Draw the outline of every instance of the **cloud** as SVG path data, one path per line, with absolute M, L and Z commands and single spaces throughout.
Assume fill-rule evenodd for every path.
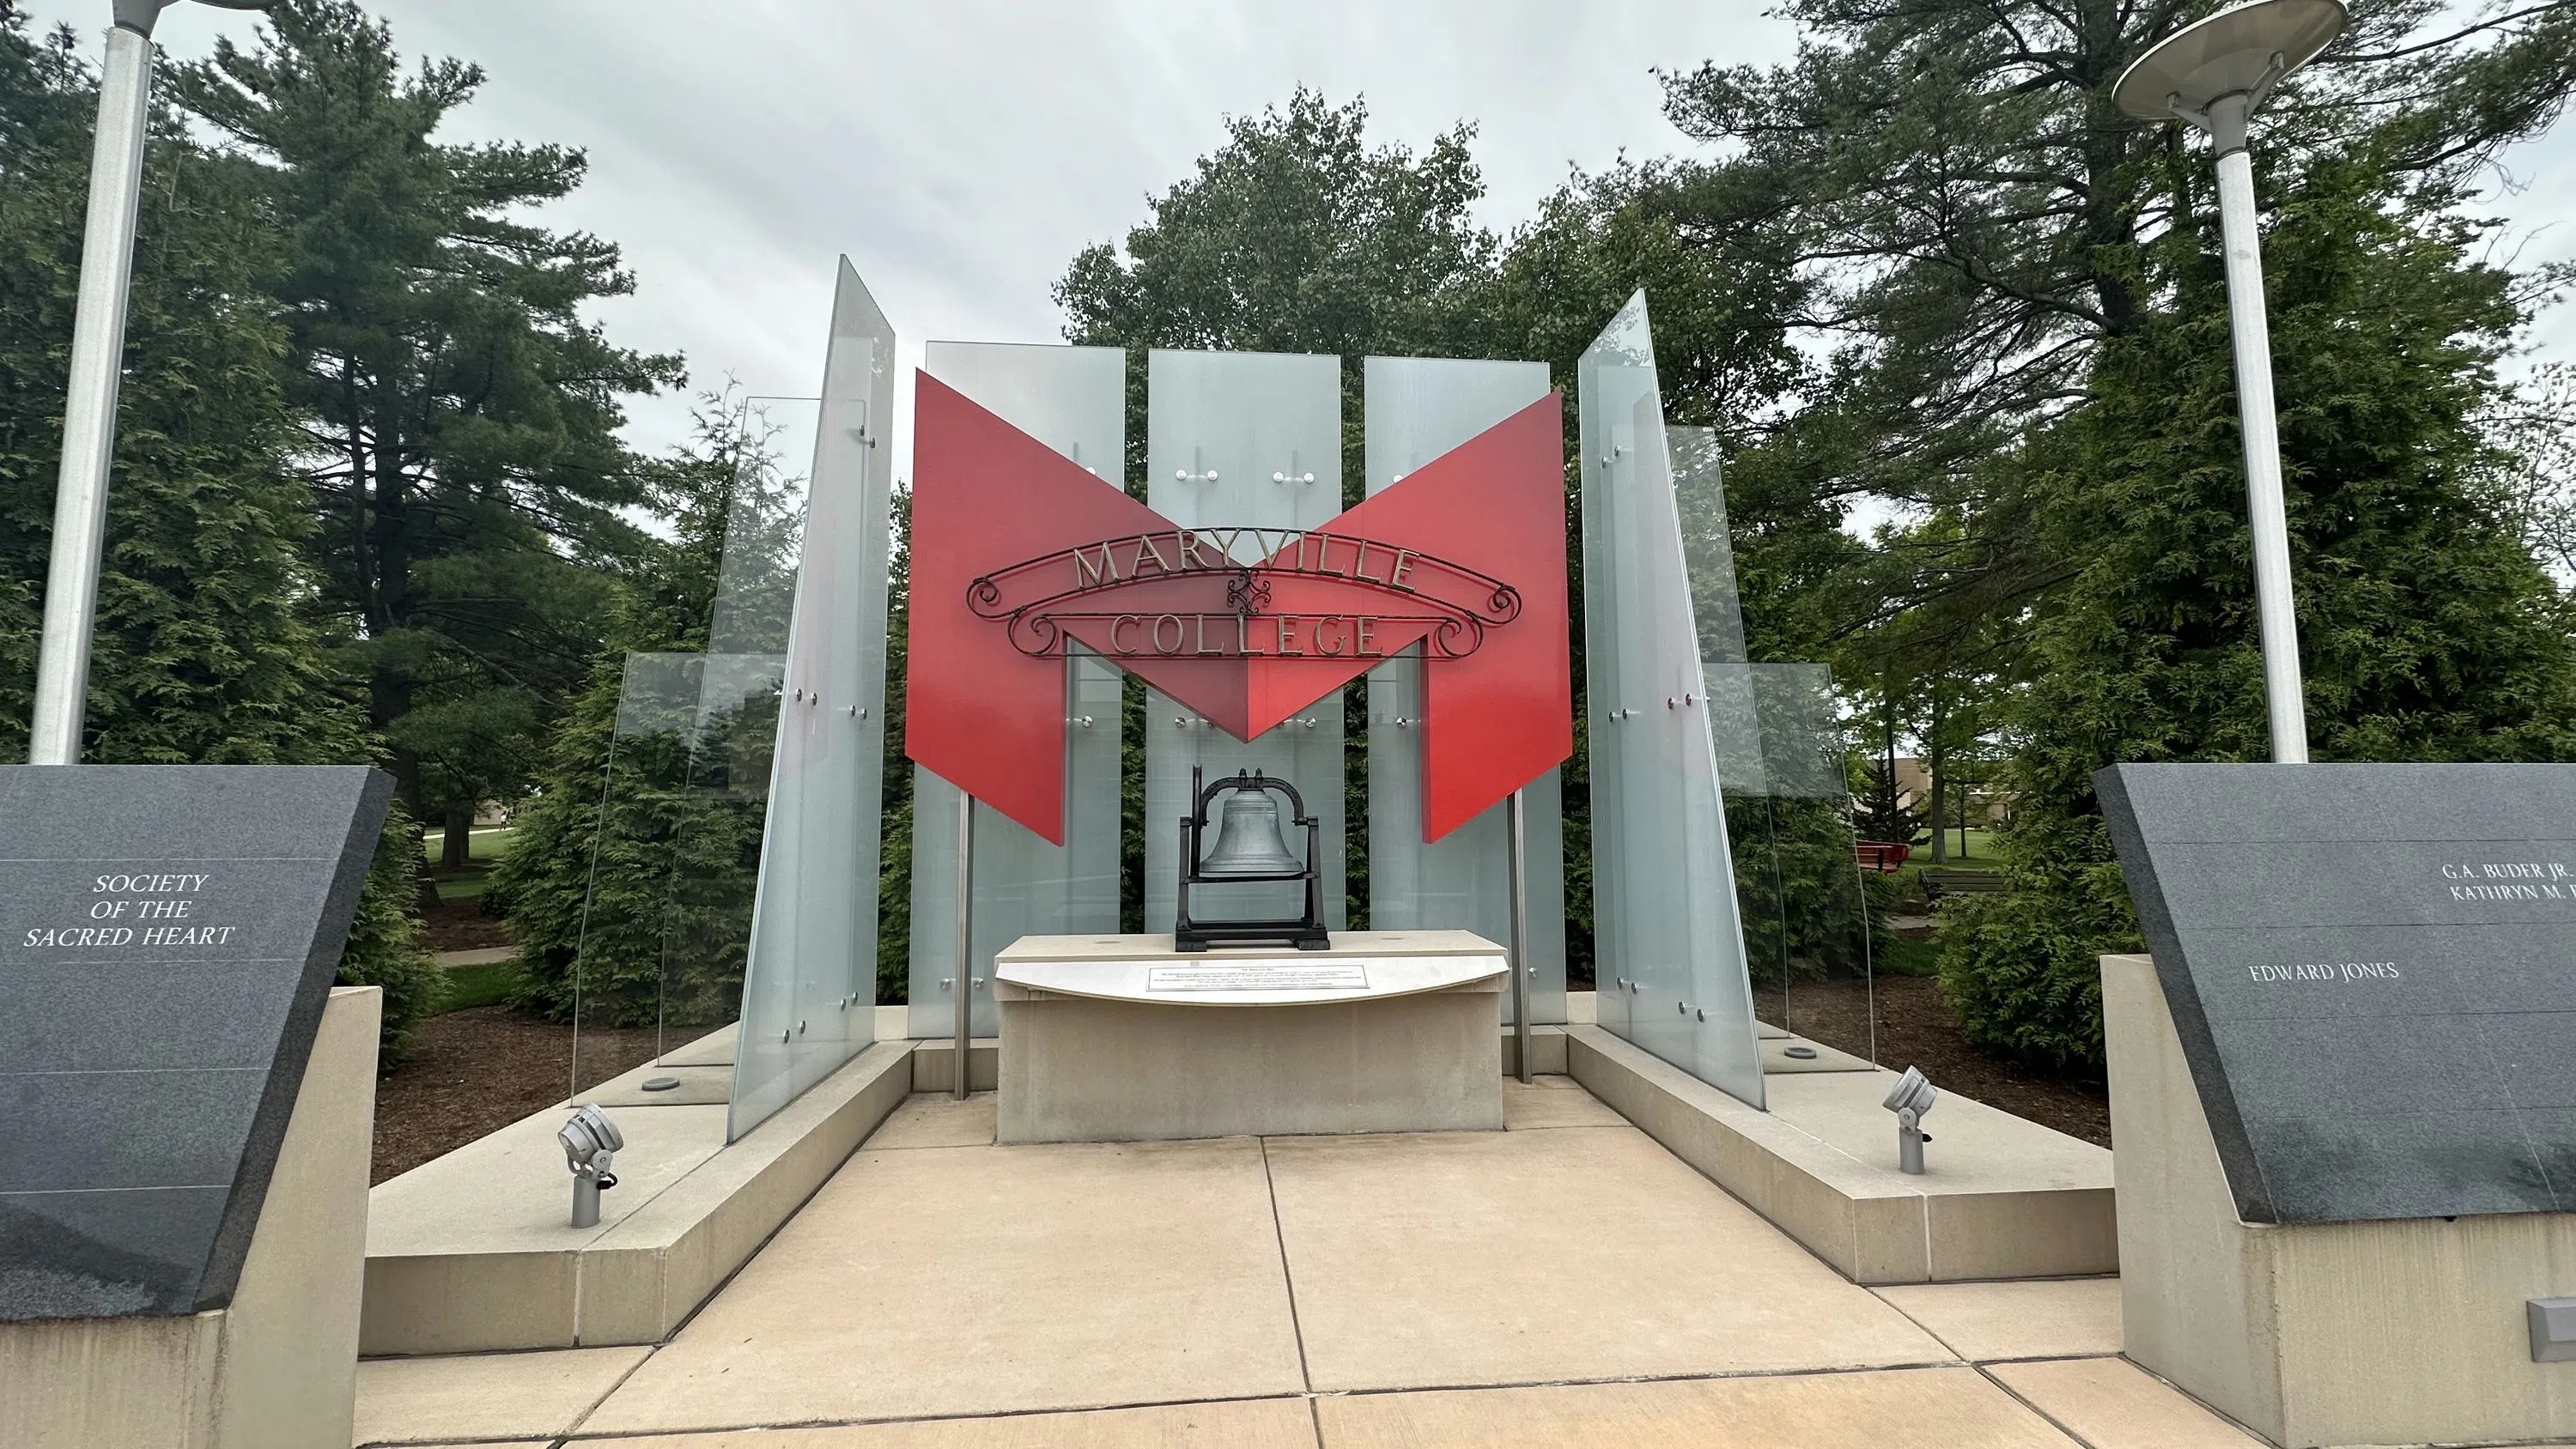
M 1672 152 L 1688 144 L 1663 118 L 1651 68 L 1789 58 L 1794 32 L 1752 0 L 1640 0 L 1584 7 L 1557 0 L 1309 0 L 1295 4 L 1205 0 L 947 0 L 935 5 L 703 0 L 377 0 L 406 55 L 457 54 L 489 72 L 481 98 L 454 119 L 451 136 L 561 142 L 588 150 L 590 184 L 546 215 L 621 243 L 640 287 L 598 314 L 623 345 L 685 354 L 700 387 L 734 377 L 756 394 L 808 394 L 817 386 L 835 257 L 847 252 L 897 328 L 911 362 L 925 338 L 1055 341 L 1063 321 L 1047 290 L 1080 246 L 1118 238 L 1223 135 L 1224 117 L 1258 112 L 1306 84 L 1335 101 L 1365 95 L 1375 139 L 1419 146 L 1462 119 L 1481 127 L 1476 151 L 1492 191 L 1479 219 L 1506 229 L 1575 167 Z M 2564 129 L 2507 160 L 2538 185 L 2494 202 L 2526 238 L 2526 263 L 2576 252 L 2576 136 Z M 176 56 L 203 55 L 219 30 L 247 37 L 251 17 L 183 4 L 164 16 L 160 40 Z M 682 434 L 686 398 L 639 404 L 630 436 L 656 447 Z M 94 36 L 105 25 L 106 0 L 29 0 L 38 24 L 69 19 Z M 2552 353 L 2576 353 L 2576 319 L 2563 310 L 2543 323 Z
M 590 184 L 546 215 L 619 242 L 640 286 L 598 313 L 621 344 L 685 354 L 700 386 L 733 376 L 754 392 L 791 395 L 816 388 L 835 257 L 848 253 L 917 359 L 923 338 L 1055 341 L 1063 321 L 1047 290 L 1079 247 L 1118 238 L 1223 135 L 1224 117 L 1258 112 L 1306 84 L 1335 101 L 1365 95 L 1376 140 L 1420 145 L 1463 119 L 1481 126 L 1477 152 L 1493 191 L 1480 219 L 1507 228 L 1574 167 L 1672 151 L 1685 144 L 1663 119 L 1651 67 L 1788 57 L 1792 34 L 1745 0 L 1588 7 L 1530 1 L 1255 4 L 955 0 L 937 5 L 556 0 L 379 0 L 405 55 L 454 54 L 483 66 L 490 79 L 449 135 L 567 143 L 589 151 Z M 204 55 L 218 31 L 247 38 L 251 17 L 183 4 L 165 15 L 158 38 L 177 57 Z M 639 405 L 630 434 L 649 447 L 677 438 L 686 421 L 685 399 Z M 101 30 L 105 0 L 31 0 L 33 19 Z

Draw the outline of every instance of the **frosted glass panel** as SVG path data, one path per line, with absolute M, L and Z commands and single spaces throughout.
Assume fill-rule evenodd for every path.
M 1156 350 L 1148 358 L 1148 504 L 1182 528 L 1317 528 L 1342 512 L 1340 362 L 1331 356 Z M 1327 927 L 1344 928 L 1343 704 L 1337 690 L 1248 744 L 1234 739 L 1159 691 L 1147 691 L 1144 923 L 1147 932 L 1169 932 L 1176 904 L 1179 820 L 1187 812 L 1191 767 L 1202 766 L 1210 777 L 1253 767 L 1288 779 L 1321 822 L 1322 887 Z M 1246 883 L 1193 889 L 1194 916 L 1293 916 L 1303 908 L 1292 884 Z M 1237 544 L 1239 562 L 1254 561 L 1259 545 L 1247 536 Z
M 1070 656 L 1067 847 L 1056 847 L 988 806 L 976 806 L 972 974 L 985 981 L 974 996 L 971 1031 L 979 1037 L 999 1033 L 990 987 L 993 957 L 1023 934 L 1116 933 L 1119 924 L 1120 724 L 1121 673 L 1106 661 L 1078 651 Z M 916 765 L 908 1034 L 917 1038 L 947 1038 L 954 1033 L 957 789 L 948 782 Z
M 1579 377 L 1588 698 L 1600 1015 L 1604 1027 L 1758 1108 L 1764 1101 L 1758 1050 L 1691 587 L 1658 393 L 1645 299 L 1639 292 L 1581 358 Z
M 1466 929 L 1507 945 L 1511 940 L 1507 806 L 1498 804 L 1437 842 L 1422 841 L 1422 657 L 1418 646 L 1368 673 L 1370 924 L 1377 929 Z M 1373 495 L 1549 394 L 1547 367 L 1533 362 L 1371 357 L 1365 360 L 1364 489 Z M 1558 772 L 1552 769 L 1526 787 L 1528 966 L 1536 969 L 1528 988 L 1533 1023 L 1562 1023 L 1566 985 L 1563 862 Z M 1504 1021 L 1511 1019 L 1509 993 L 1503 999 Z
M 729 1137 L 737 1138 L 845 1062 L 873 1039 L 888 566 L 895 335 L 846 260 L 839 269 L 793 612 L 737 1047 Z
M 1176 912 L 1179 822 L 1191 807 L 1191 767 L 1203 768 L 1207 781 L 1253 768 L 1296 786 L 1308 812 L 1319 820 L 1320 882 L 1326 928 L 1339 931 L 1347 926 L 1343 781 L 1343 695 L 1337 690 L 1250 742 L 1238 741 L 1187 707 L 1149 687 L 1147 705 L 1145 929 L 1153 933 L 1169 932 Z M 1192 886 L 1194 920 L 1295 918 L 1303 913 L 1302 885 L 1295 882 L 1243 882 Z M 1282 800 L 1281 831 L 1292 853 L 1304 852 L 1303 832 L 1291 826 Z M 1220 820 L 1227 795 L 1211 804 L 1210 820 Z
M 992 958 L 1021 935 L 1116 931 L 1120 845 L 1120 672 L 1104 661 L 1077 653 L 1069 665 L 1066 845 L 1057 847 L 987 807 L 977 806 L 972 979 L 981 978 L 972 1006 L 973 1032 L 989 1036 L 999 1030 L 990 990 Z M 1121 485 L 1125 442 L 1125 359 L 1119 348 L 932 342 L 926 347 L 925 370 L 1014 426 L 1116 487 Z M 942 1039 L 954 1034 L 957 791 L 948 782 L 916 766 L 907 1034 Z
M 1465 929 L 1507 946 L 1511 941 L 1508 804 L 1495 805 L 1433 844 L 1421 840 L 1420 722 L 1422 717 L 1421 658 L 1417 647 L 1369 673 L 1370 923 L 1374 930 Z M 1536 969 L 1528 988 L 1533 1023 L 1563 1023 L 1566 986 L 1563 847 L 1559 774 L 1552 768 L 1525 787 L 1527 966 Z M 1502 1020 L 1510 1022 L 1511 1001 L 1505 993 Z

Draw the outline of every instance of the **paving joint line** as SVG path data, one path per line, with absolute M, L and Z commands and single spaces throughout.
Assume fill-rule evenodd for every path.
M 1303 1391 L 1310 1396 L 1315 1392 L 1303 1336 L 1292 1269 L 1285 1244 L 1284 1230 L 1267 1148 L 1267 1137 L 1256 1137 L 1261 1156 L 1266 1194 L 1273 1219 L 1274 1237 L 1279 1253 L 1294 1339 L 1297 1347 Z

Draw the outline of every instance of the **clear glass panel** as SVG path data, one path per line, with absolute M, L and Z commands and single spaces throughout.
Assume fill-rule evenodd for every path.
M 1589 743 L 1593 801 L 1596 942 L 1602 1025 L 1758 1108 L 1765 1101 L 1725 817 L 1720 802 L 1707 687 L 1702 677 L 1698 625 L 1658 392 L 1644 295 L 1640 292 L 1614 319 L 1581 359 L 1579 374 Z
M 1665 429 L 1719 777 L 1722 788 L 1747 964 L 1765 1034 L 1799 1034 L 1874 1060 L 1873 913 L 1857 864 L 1843 733 L 1827 667 L 1816 663 L 1748 664 L 1717 437 L 1711 429 L 1672 427 Z
M 895 363 L 895 334 L 846 260 L 840 266 L 789 641 L 768 811 L 746 970 L 728 1137 L 737 1138 L 839 1066 L 873 1039 L 879 842 L 882 824 L 883 714 L 892 450 L 889 443 Z
M 1467 929 L 1504 944 L 1510 941 L 1508 806 L 1497 805 L 1436 843 L 1422 841 L 1421 653 L 1418 647 L 1368 673 L 1370 924 L 1377 929 Z M 1544 363 L 1372 357 L 1365 359 L 1364 488 L 1371 496 L 1547 395 L 1550 385 Z M 1525 788 L 1526 876 L 1532 1021 L 1564 1021 L 1565 965 L 1564 882 L 1558 773 L 1552 769 Z
M 692 733 L 685 815 L 674 840 L 670 908 L 665 924 L 659 1060 L 670 1065 L 713 1066 L 732 1063 L 773 766 L 796 577 L 804 529 L 816 399 L 756 397 L 745 400 L 745 445 L 736 474 Z
M 1724 779 L 1748 954 L 1760 1018 L 1769 1025 L 1875 1061 L 1874 967 L 1884 931 L 1881 892 L 1859 868 L 1846 762 L 1848 749 L 1827 666 L 1819 664 L 1725 665 L 1707 665 L 1711 686 L 1721 699 L 1734 695 L 1747 707 L 1722 721 L 1721 727 L 1740 734 L 1732 752 L 1751 757 L 1752 767 Z
M 989 986 L 993 956 L 1021 935 L 1116 931 L 1118 910 L 1121 673 L 1105 661 L 1077 654 L 1068 667 L 1068 806 L 1065 846 L 1057 847 L 986 807 L 977 806 L 972 935 L 975 977 L 987 983 L 973 1001 L 973 1033 L 990 1036 L 999 1029 Z M 1124 353 L 1114 348 L 934 342 L 926 347 L 926 370 L 1001 418 L 1104 479 L 1119 487 L 1125 452 Z M 954 1031 L 957 790 L 945 780 L 916 767 L 907 1032 L 913 1037 L 946 1038 Z
M 1156 350 L 1148 358 L 1148 502 L 1160 515 L 1182 528 L 1318 528 L 1341 512 L 1340 362 L 1333 356 Z M 1235 740 L 1159 691 L 1147 691 L 1144 888 L 1146 930 L 1169 931 L 1176 906 L 1179 822 L 1186 812 L 1192 766 L 1213 776 L 1253 767 L 1289 780 L 1319 820 L 1326 925 L 1345 927 L 1342 693 L 1330 693 L 1248 744 Z M 1203 909 L 1208 917 L 1294 914 L 1293 886 L 1270 883 L 1208 888 Z M 1247 536 L 1237 544 L 1240 562 L 1257 557 L 1258 542 Z
M 634 653 L 627 656 L 602 788 L 599 816 L 574 965 L 574 1030 L 569 1094 L 578 1094 L 653 1059 L 657 1049 L 666 940 L 679 842 L 687 832 L 691 746 L 705 656 L 693 653 Z

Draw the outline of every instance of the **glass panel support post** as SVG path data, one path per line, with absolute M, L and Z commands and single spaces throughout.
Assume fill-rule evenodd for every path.
M 975 958 L 971 943 L 973 874 L 974 801 L 972 795 L 961 789 L 958 793 L 956 923 L 957 962 L 954 983 L 954 1099 L 962 1101 L 969 1096 L 969 1061 Z
M 1530 1015 L 1527 984 L 1533 969 L 1526 964 L 1528 933 L 1526 889 L 1526 839 L 1523 790 L 1515 788 L 1508 800 L 1509 884 L 1512 941 L 1509 955 L 1518 1081 L 1527 1084 L 1532 1078 Z

